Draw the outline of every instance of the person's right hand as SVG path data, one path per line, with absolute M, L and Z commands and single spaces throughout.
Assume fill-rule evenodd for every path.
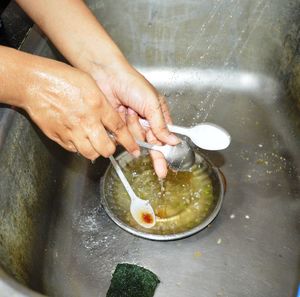
M 29 57 L 32 61 L 25 62 L 22 67 L 23 79 L 25 88 L 22 94 L 21 106 L 27 111 L 31 118 L 49 138 L 53 140 L 69 151 L 77 152 L 89 159 L 94 160 L 100 155 L 107 157 L 113 154 L 115 150 L 115 144 L 107 134 L 106 129 L 112 133 L 117 141 L 126 148 L 128 152 L 138 155 L 139 148 L 128 129 L 126 125 L 119 115 L 108 102 L 94 80 L 87 74 L 70 66 L 60 62 L 38 57 Z

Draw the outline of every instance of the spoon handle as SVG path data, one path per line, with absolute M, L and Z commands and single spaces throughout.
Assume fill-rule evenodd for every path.
M 135 139 L 136 143 L 141 147 L 143 147 L 147 149 L 161 151 L 159 147 L 156 145 L 151 144 L 146 142 L 141 141 L 137 139 Z M 108 133 L 109 137 L 114 141 L 116 141 L 114 135 L 109 132 Z M 145 121 L 146 122 L 148 123 L 149 122 Z
M 174 133 L 188 136 L 188 132 L 189 130 L 187 129 L 190 129 L 185 127 L 174 125 L 168 124 L 167 126 L 170 131 Z
M 127 179 L 122 171 L 122 170 L 113 156 L 110 156 L 109 158 L 116 172 L 124 186 L 132 201 L 136 196 L 134 192 Z
M 141 141 L 136 139 L 137 140 L 135 140 L 137 144 L 141 147 L 143 147 L 147 149 L 151 149 L 149 150 L 153 149 L 153 146 L 155 146 L 151 144 L 146 142 Z
M 136 143 L 141 147 L 143 147 L 150 150 L 154 150 L 162 152 L 164 146 L 160 146 L 158 145 L 152 144 L 138 140 L 136 138 Z
M 188 128 L 187 128 L 180 126 L 168 124 L 167 125 L 168 128 L 171 132 L 183 135 L 188 135 Z M 148 121 L 143 119 L 139 119 L 140 124 L 144 127 L 150 128 L 150 125 Z

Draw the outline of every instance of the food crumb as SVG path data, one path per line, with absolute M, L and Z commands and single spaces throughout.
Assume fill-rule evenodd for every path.
M 249 215 L 245 215 L 245 219 L 250 219 L 250 216 Z
M 231 214 L 230 217 L 230 219 L 234 219 L 235 218 L 235 214 Z
M 200 251 L 196 251 L 194 254 L 194 257 L 198 258 L 198 257 L 202 256 L 202 253 Z
M 177 282 L 176 284 L 177 286 L 181 286 L 181 282 Z
M 217 242 L 218 245 L 221 244 L 222 240 L 220 237 Z

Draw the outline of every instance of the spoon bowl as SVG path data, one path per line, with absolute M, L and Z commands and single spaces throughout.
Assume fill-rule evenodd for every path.
M 155 215 L 153 210 L 148 200 L 144 200 L 140 198 L 137 196 L 135 196 L 130 206 L 130 211 L 133 217 L 137 223 L 145 228 L 150 228 L 154 226 L 155 224 Z
M 220 150 L 226 149 L 229 145 L 231 141 L 231 137 L 227 131 L 223 128 L 215 124 L 206 122 L 206 123 L 199 124 L 193 127 L 186 128 L 186 135 L 192 140 L 194 144 L 203 149 L 215 151 Z
M 125 188 L 131 199 L 130 210 L 132 216 L 138 224 L 145 228 L 150 228 L 154 226 L 156 222 L 156 219 L 154 211 L 151 205 L 148 200 L 144 200 L 140 198 L 135 194 L 133 190 L 117 162 L 113 156 L 109 156 L 110 160 L 114 168 Z
M 180 141 L 182 142 L 175 146 L 165 145 L 165 151 L 164 155 L 168 163 L 171 168 L 177 171 L 185 171 L 190 169 L 195 163 L 195 154 L 194 152 L 191 148 L 186 141 Z
M 213 123 L 206 122 L 197 125 L 193 127 L 185 127 L 174 125 L 168 124 L 167 126 L 170 131 L 174 133 L 184 135 L 190 138 L 193 143 L 200 148 L 207 150 L 211 150 L 213 151 L 226 149 L 229 145 L 231 141 L 231 137 L 229 133 L 223 128 Z M 145 127 L 150 127 L 149 122 L 143 119 L 140 119 L 140 124 Z
M 142 147 L 152 150 L 155 150 L 161 152 L 164 156 L 164 157 L 171 168 L 177 171 L 184 171 L 188 170 L 194 165 L 195 161 L 195 154 L 193 150 L 186 141 L 183 140 L 178 144 L 174 146 L 168 145 L 154 145 L 141 141 L 137 140 L 137 144 L 138 144 Z

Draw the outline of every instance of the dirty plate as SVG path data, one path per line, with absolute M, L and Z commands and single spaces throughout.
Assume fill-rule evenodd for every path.
M 198 153 L 196 155 L 196 162 L 189 172 L 177 172 L 169 171 L 166 179 L 162 181 L 158 179 L 154 172 L 149 155 L 144 152 L 141 157 L 135 159 L 125 151 L 116 157 L 116 158 L 134 191 L 142 199 L 149 200 L 156 214 L 156 222 L 155 226 L 149 229 L 144 228 L 138 225 L 132 217 L 129 210 L 130 206 L 130 199 L 114 170 L 110 164 L 101 180 L 101 197 L 104 208 L 111 219 L 118 225 L 125 230 L 137 236 L 153 240 L 158 240 L 162 241 L 178 239 L 186 237 L 196 233 L 205 228 L 217 215 L 221 207 L 223 200 L 225 188 L 224 179 L 219 169 L 215 167 L 206 159 Z

